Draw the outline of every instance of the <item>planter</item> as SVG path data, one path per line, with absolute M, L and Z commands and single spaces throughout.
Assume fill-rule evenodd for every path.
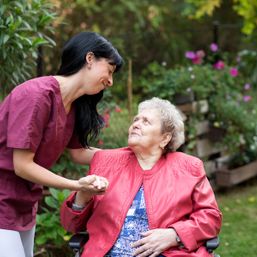
M 207 100 L 198 100 L 200 101 L 195 101 L 191 103 L 179 104 L 177 104 L 177 106 L 180 110 L 186 114 L 197 113 L 201 113 L 203 114 L 208 112 L 209 110 L 209 106 Z
M 238 184 L 251 178 L 257 176 L 257 160 L 255 161 L 250 163 L 246 165 L 233 169 L 229 170 L 230 169 L 225 169 L 217 170 L 216 173 L 216 182 L 217 186 L 224 187 L 229 187 Z
M 180 105 L 193 102 L 194 100 L 194 95 L 193 91 L 189 91 L 191 92 L 183 93 L 176 93 L 174 96 L 174 102 L 176 105 Z
M 211 126 L 210 125 L 208 133 L 208 137 L 211 141 L 215 142 L 220 141 L 223 139 L 226 134 L 226 130 L 222 128 L 218 128 Z

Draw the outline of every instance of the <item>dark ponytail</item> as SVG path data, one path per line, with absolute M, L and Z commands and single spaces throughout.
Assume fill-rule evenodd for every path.
M 62 52 L 61 65 L 57 75 L 69 76 L 76 73 L 85 65 L 87 53 L 92 52 L 96 58 L 105 58 L 109 60 L 109 63 L 116 66 L 115 72 L 121 68 L 123 61 L 117 50 L 112 45 L 112 44 L 103 37 L 96 33 L 92 32 L 82 32 L 71 38 L 65 45 Z M 74 101 L 75 109 L 75 131 L 77 134 L 79 141 L 83 147 L 88 148 L 91 141 L 97 137 L 104 124 L 103 118 L 97 113 L 97 105 L 103 96 L 103 90 L 97 94 L 93 95 L 83 95 Z

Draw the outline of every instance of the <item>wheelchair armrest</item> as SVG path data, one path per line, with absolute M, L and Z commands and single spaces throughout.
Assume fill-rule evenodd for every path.
M 220 242 L 219 243 L 219 238 L 217 237 L 210 239 L 206 241 L 205 246 L 208 252 L 211 253 L 218 247 Z
M 73 235 L 69 241 L 69 247 L 75 251 L 79 251 L 84 245 L 88 240 L 89 238 L 89 236 L 87 232 L 80 232 L 78 233 Z

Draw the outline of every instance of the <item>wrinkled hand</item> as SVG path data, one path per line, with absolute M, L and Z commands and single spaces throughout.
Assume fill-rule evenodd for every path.
M 103 194 L 106 190 L 108 187 L 109 183 L 107 179 L 103 177 L 95 175 L 89 175 L 85 177 L 79 179 L 78 182 L 80 186 L 80 190 L 84 192 L 92 195 Z
M 141 234 L 144 238 L 141 239 L 133 243 L 132 246 L 133 248 L 137 248 L 134 253 L 133 256 L 142 257 L 147 256 L 154 257 L 159 255 L 165 250 L 173 246 L 177 246 L 176 237 L 176 233 L 174 229 L 170 228 L 166 229 L 156 229 L 150 230 Z

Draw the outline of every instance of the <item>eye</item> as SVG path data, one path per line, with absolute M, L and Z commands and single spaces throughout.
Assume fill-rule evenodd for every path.
M 146 118 L 144 118 L 143 121 L 143 123 L 147 125 L 150 124 L 149 120 Z
M 138 117 L 136 117 L 133 119 L 133 123 L 134 122 L 138 121 Z

